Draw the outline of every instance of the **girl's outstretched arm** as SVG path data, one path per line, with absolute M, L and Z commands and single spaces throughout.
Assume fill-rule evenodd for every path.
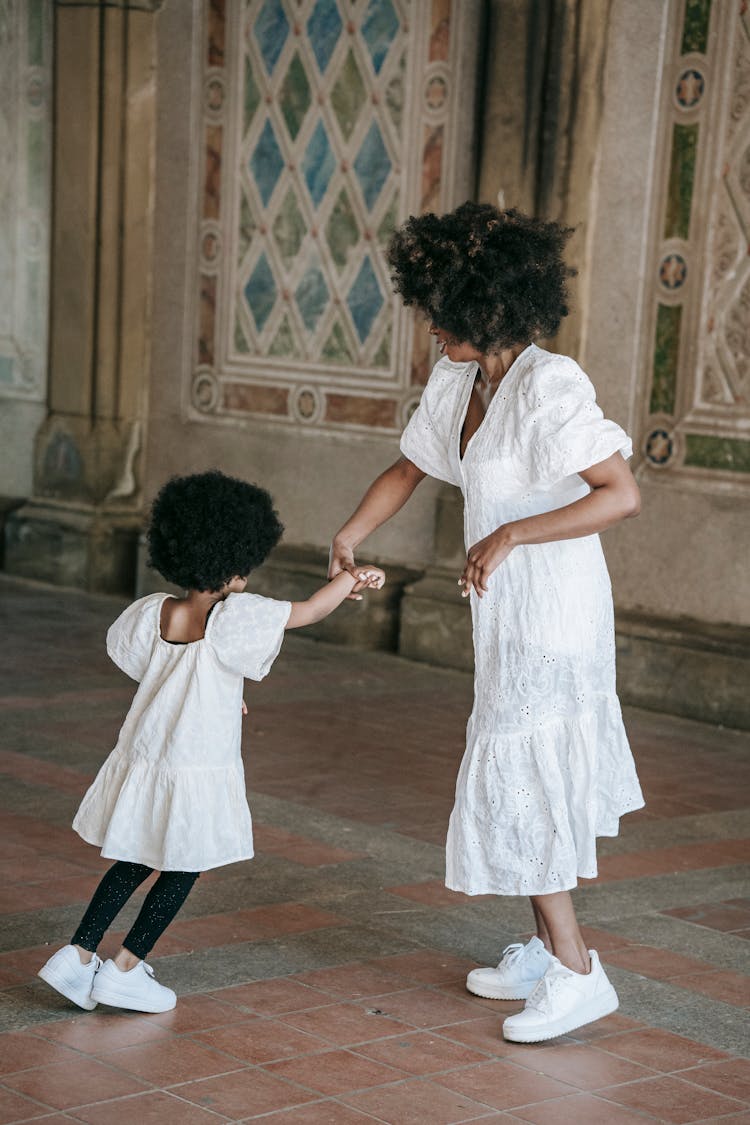
M 363 540 L 400 510 L 426 475 L 412 461 L 402 456 L 372 483 L 354 513 L 334 537 L 330 553 L 329 578 L 334 578 L 344 570 L 351 574 L 355 571 L 354 550 Z M 361 589 L 361 585 L 355 584 L 354 591 Z
M 323 619 L 336 609 L 351 593 L 355 586 L 359 588 L 368 587 L 381 588 L 385 581 L 385 573 L 379 568 L 372 566 L 353 567 L 353 572 L 342 571 L 334 578 L 305 601 L 292 603 L 292 609 L 286 627 L 292 629 L 315 623 Z

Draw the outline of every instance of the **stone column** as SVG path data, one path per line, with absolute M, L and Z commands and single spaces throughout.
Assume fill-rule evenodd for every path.
M 55 130 L 48 414 L 36 437 L 33 497 L 7 521 L 6 569 L 17 574 L 91 590 L 127 592 L 133 588 L 138 529 L 140 523 L 143 432 L 149 368 L 149 329 L 155 123 L 155 17 L 146 4 L 71 4 L 58 0 L 55 7 Z

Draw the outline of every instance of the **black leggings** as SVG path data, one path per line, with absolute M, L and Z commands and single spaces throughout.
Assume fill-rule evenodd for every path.
M 70 943 L 94 952 L 116 916 L 135 891 L 153 872 L 152 868 L 140 864 L 118 861 L 104 875 Z M 162 873 L 151 888 L 131 929 L 123 941 L 123 947 L 141 959 L 145 959 L 158 939 L 180 910 L 200 873 L 168 871 Z

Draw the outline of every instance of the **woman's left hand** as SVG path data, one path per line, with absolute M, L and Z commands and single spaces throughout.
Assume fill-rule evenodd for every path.
M 497 568 L 507 557 L 515 545 L 509 525 L 503 525 L 489 535 L 472 546 L 468 552 L 466 564 L 458 585 L 463 587 L 461 596 L 468 597 L 473 586 L 480 599 L 488 589 L 488 580 Z

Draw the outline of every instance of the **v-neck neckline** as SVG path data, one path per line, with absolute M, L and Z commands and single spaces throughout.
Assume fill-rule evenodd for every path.
M 522 358 L 527 356 L 536 345 L 530 342 L 516 357 L 503 376 L 496 390 L 488 404 L 483 417 L 476 429 L 467 442 L 462 456 L 461 451 L 461 444 L 463 432 L 467 417 L 477 373 L 479 366 L 477 362 L 473 362 L 472 378 L 469 382 L 469 389 L 462 411 L 457 440 L 459 465 L 463 464 L 475 439 L 485 425 L 500 391 L 502 383 L 507 381 L 512 372 L 516 369 Z

